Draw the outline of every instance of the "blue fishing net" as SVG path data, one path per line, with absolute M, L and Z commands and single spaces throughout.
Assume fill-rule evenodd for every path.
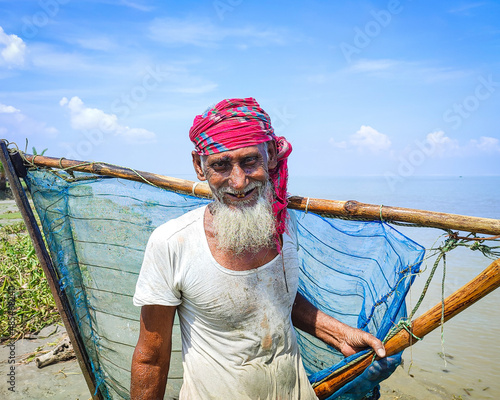
M 106 399 L 129 399 L 131 358 L 139 335 L 139 309 L 131 303 L 147 240 L 157 226 L 205 204 L 208 200 L 172 192 L 143 183 L 76 172 L 30 170 L 26 179 L 59 279 L 59 285 L 65 292 L 89 357 L 97 384 Z M 382 339 L 393 325 L 406 313 L 404 298 L 423 257 L 423 249 L 385 223 L 349 221 L 319 217 L 313 213 L 296 212 L 299 228 L 301 274 L 299 291 L 320 309 L 342 321 L 370 332 Z M 297 331 L 302 357 L 312 384 L 323 379 L 357 355 L 346 358 L 310 335 Z M 380 381 L 389 375 L 400 361 L 400 357 L 396 357 L 374 364 L 363 374 L 329 398 L 360 399 L 374 394 Z M 175 397 L 180 385 L 172 386 L 169 378 L 168 396 Z
M 383 222 L 369 222 L 323 218 L 317 215 L 294 211 L 298 216 L 299 256 L 301 264 L 301 276 L 298 291 L 319 309 L 345 323 L 364 330 L 383 340 L 388 333 L 406 314 L 405 296 L 418 271 L 425 252 L 423 248 Z M 302 358 L 311 383 L 315 385 L 340 368 L 366 353 L 365 351 L 346 358 L 339 352 L 312 336 L 297 330 Z M 401 353 L 375 363 L 361 376 L 344 386 L 327 399 L 360 399 L 377 387 L 379 382 L 387 378 L 401 362 Z M 376 391 L 372 398 L 377 398 Z

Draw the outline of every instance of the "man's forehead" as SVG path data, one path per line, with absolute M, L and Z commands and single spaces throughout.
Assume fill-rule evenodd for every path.
M 207 156 L 207 160 L 231 160 L 237 158 L 252 156 L 258 155 L 262 155 L 263 153 L 260 146 L 254 145 L 253 146 L 249 146 L 238 149 L 225 151 Z

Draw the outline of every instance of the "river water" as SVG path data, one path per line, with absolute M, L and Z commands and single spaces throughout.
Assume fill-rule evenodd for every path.
M 423 341 L 406 350 L 404 354 L 405 370 L 411 365 L 410 374 L 442 387 L 458 398 L 500 399 L 500 355 L 500 288 L 449 321 L 444 325 L 443 340 L 439 328 L 426 336 Z M 380 177 L 295 177 L 290 177 L 289 192 L 295 195 L 341 200 L 356 200 L 367 203 L 413 208 L 491 218 L 500 218 L 500 177 L 412 177 L 395 181 Z M 447 255 L 446 276 L 444 286 L 445 296 L 449 295 L 472 279 L 493 261 L 480 253 L 466 248 L 457 248 Z M 394 227 L 427 249 L 443 241 L 442 230 L 426 228 L 402 228 Z M 417 313 L 419 315 L 441 301 L 443 269 L 441 263 L 435 275 L 428 292 Z M 431 259 L 425 271 L 416 280 L 408 297 L 411 305 L 416 304 L 433 263 Z M 488 242 L 493 246 L 500 246 L 499 242 Z M 446 366 L 442 354 L 446 355 Z

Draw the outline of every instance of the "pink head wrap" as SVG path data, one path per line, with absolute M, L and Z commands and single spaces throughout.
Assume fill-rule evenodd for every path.
M 190 139 L 195 145 L 196 152 L 200 155 L 208 155 L 255 145 L 273 140 L 277 144 L 278 162 L 276 168 L 269 171 L 270 179 L 274 187 L 275 197 L 273 204 L 273 211 L 276 217 L 278 234 L 284 233 L 286 228 L 287 206 L 287 182 L 288 176 L 287 159 L 292 150 L 291 144 L 283 137 L 276 136 L 272 127 L 270 117 L 253 98 L 227 99 L 220 102 L 201 115 L 197 115 L 189 132 Z

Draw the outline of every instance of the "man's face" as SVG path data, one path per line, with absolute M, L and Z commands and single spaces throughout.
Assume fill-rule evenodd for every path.
M 276 230 L 275 219 L 272 208 L 272 186 L 269 180 L 268 169 L 276 166 L 276 155 L 274 143 L 270 144 L 265 143 L 257 146 L 251 146 L 208 156 L 201 159 L 197 153 L 193 152 L 193 163 L 199 179 L 208 181 L 209 185 L 216 200 L 211 204 L 212 222 L 219 249 L 238 255 L 245 251 L 252 252 L 257 252 L 265 248 L 271 248 L 274 244 L 274 235 Z
M 207 156 L 204 160 L 200 160 L 199 156 L 193 154 L 193 159 L 196 171 L 200 180 L 207 180 L 210 187 L 215 197 L 220 201 L 230 207 L 238 207 L 255 204 L 259 197 L 261 190 L 265 185 L 268 179 L 269 154 L 271 154 L 271 162 L 274 166 L 274 147 L 269 147 L 267 143 L 224 152 Z

